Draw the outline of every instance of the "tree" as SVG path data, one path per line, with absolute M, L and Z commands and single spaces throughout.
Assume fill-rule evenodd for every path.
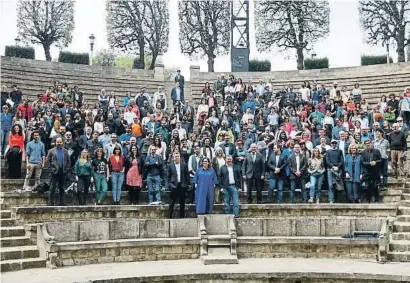
M 107 26 L 108 40 L 111 46 L 122 51 L 129 53 L 133 53 L 138 56 L 140 62 L 138 64 L 141 68 L 145 68 L 145 54 L 148 53 L 153 57 L 150 65 L 150 69 L 154 69 L 156 60 L 159 54 L 166 52 L 168 45 L 169 23 L 168 5 L 166 0 L 152 0 L 144 1 L 140 0 L 122 1 L 111 0 L 107 2 Z
M 263 0 L 255 2 L 255 16 L 256 44 L 259 52 L 269 51 L 275 47 L 282 51 L 295 48 L 297 56 L 297 68 L 300 70 L 304 68 L 304 51 L 310 51 L 315 43 L 320 39 L 326 37 L 329 33 L 329 16 L 330 10 L 328 1 L 317 1 L 313 0 L 301 1 L 278 1 Z
M 116 56 L 114 52 L 112 50 L 108 49 L 104 49 L 97 52 L 97 53 L 93 60 L 93 64 L 99 66 L 116 66 L 115 64 L 116 60 Z
M 193 57 L 203 56 L 207 56 L 208 69 L 209 73 L 214 71 L 214 60 L 217 55 L 223 55 L 229 53 L 230 39 L 230 1 L 205 0 L 199 1 L 181 0 L 179 3 L 180 44 L 181 52 Z
M 72 42 L 72 33 L 74 29 L 74 8 L 75 2 L 70 0 L 64 1 L 55 1 L 39 0 L 31 1 L 19 0 L 17 3 L 17 26 L 19 34 L 23 41 L 42 45 L 44 49 L 46 60 L 51 62 L 50 48 L 53 44 L 59 47 L 66 47 Z
M 393 40 L 397 48 L 396 50 L 398 55 L 398 62 L 405 62 L 405 47 L 410 44 L 410 37 L 408 34 L 406 39 L 406 29 L 410 29 L 410 0 L 393 1 L 386 1 L 382 0 L 378 1 L 370 0 L 360 1 L 359 6 L 360 19 L 362 27 L 366 34 L 366 42 L 374 45 L 381 44 L 383 46 Z

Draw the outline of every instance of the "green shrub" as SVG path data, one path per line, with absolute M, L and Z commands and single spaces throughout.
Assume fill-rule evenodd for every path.
M 372 55 L 362 55 L 361 58 L 361 65 L 363 66 L 381 64 L 386 64 L 387 62 L 387 56 L 385 55 L 378 56 Z M 391 57 L 389 57 L 390 63 L 393 63 L 393 61 Z
M 143 67 L 140 62 L 140 58 L 138 57 L 134 59 L 132 67 L 134 69 L 144 69 L 144 65 Z
M 271 62 L 268 60 L 262 60 L 254 59 L 249 61 L 249 71 L 252 72 L 256 72 L 271 71 Z
M 320 69 L 329 68 L 329 61 L 327 57 L 323 58 L 313 58 L 305 59 L 304 62 L 304 69 Z
M 57 61 L 64 63 L 69 63 L 78 64 L 89 65 L 89 54 L 87 53 L 77 53 L 61 51 L 59 55 L 59 60 Z
M 35 59 L 35 51 L 33 47 L 29 47 L 11 46 L 6 46 L 5 49 L 5 56 L 12 57 L 16 57 L 30 59 Z

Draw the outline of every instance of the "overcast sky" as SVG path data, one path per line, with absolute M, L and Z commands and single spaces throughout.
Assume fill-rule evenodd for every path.
M 329 57 L 330 67 L 359 66 L 361 54 L 385 54 L 385 48 L 370 46 L 364 43 L 363 36 L 359 23 L 358 5 L 356 0 L 330 0 L 330 35 L 318 43 L 314 49 L 318 57 Z M 106 0 L 76 0 L 75 13 L 75 27 L 72 43 L 63 50 L 78 52 L 89 52 L 89 36 L 92 32 L 96 36 L 95 51 L 108 47 L 105 21 L 106 15 L 105 6 Z M 189 65 L 201 65 L 201 71 L 207 71 L 206 60 L 195 62 L 190 62 L 189 58 L 180 53 L 178 39 L 179 28 L 178 23 L 177 4 L 178 0 L 169 0 L 170 20 L 169 50 L 164 56 L 164 63 L 166 68 L 180 68 L 186 75 L 189 71 Z M 1 31 L 0 44 L 1 55 L 4 55 L 4 50 L 6 45 L 14 44 L 14 39 L 17 35 L 16 20 L 16 0 L 0 0 L 1 9 L 0 20 Z M 256 49 L 254 33 L 253 0 L 251 0 L 250 29 L 251 51 L 250 55 L 251 59 L 258 58 L 267 58 L 271 60 L 273 70 L 296 70 L 296 60 L 293 52 L 282 53 L 259 54 Z M 215 71 L 230 72 L 230 55 L 216 58 Z M 44 51 L 41 46 L 36 46 L 36 59 L 45 59 Z M 53 58 L 57 58 L 59 50 L 53 46 L 51 54 Z M 392 55 L 396 63 L 397 56 L 393 51 Z

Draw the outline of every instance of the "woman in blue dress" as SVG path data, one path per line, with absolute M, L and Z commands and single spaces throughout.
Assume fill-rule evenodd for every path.
M 214 170 L 211 166 L 210 161 L 207 157 L 202 160 L 202 167 L 198 169 L 192 181 L 193 183 L 197 184 L 196 193 L 196 211 L 197 215 L 210 214 L 212 213 L 214 200 L 214 189 L 216 184 L 218 184 L 218 179 L 216 174 Z

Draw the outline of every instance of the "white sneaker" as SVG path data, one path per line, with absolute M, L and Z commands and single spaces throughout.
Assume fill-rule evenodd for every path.
M 34 188 L 29 186 L 25 188 L 24 191 L 27 192 L 32 192 L 33 189 Z

